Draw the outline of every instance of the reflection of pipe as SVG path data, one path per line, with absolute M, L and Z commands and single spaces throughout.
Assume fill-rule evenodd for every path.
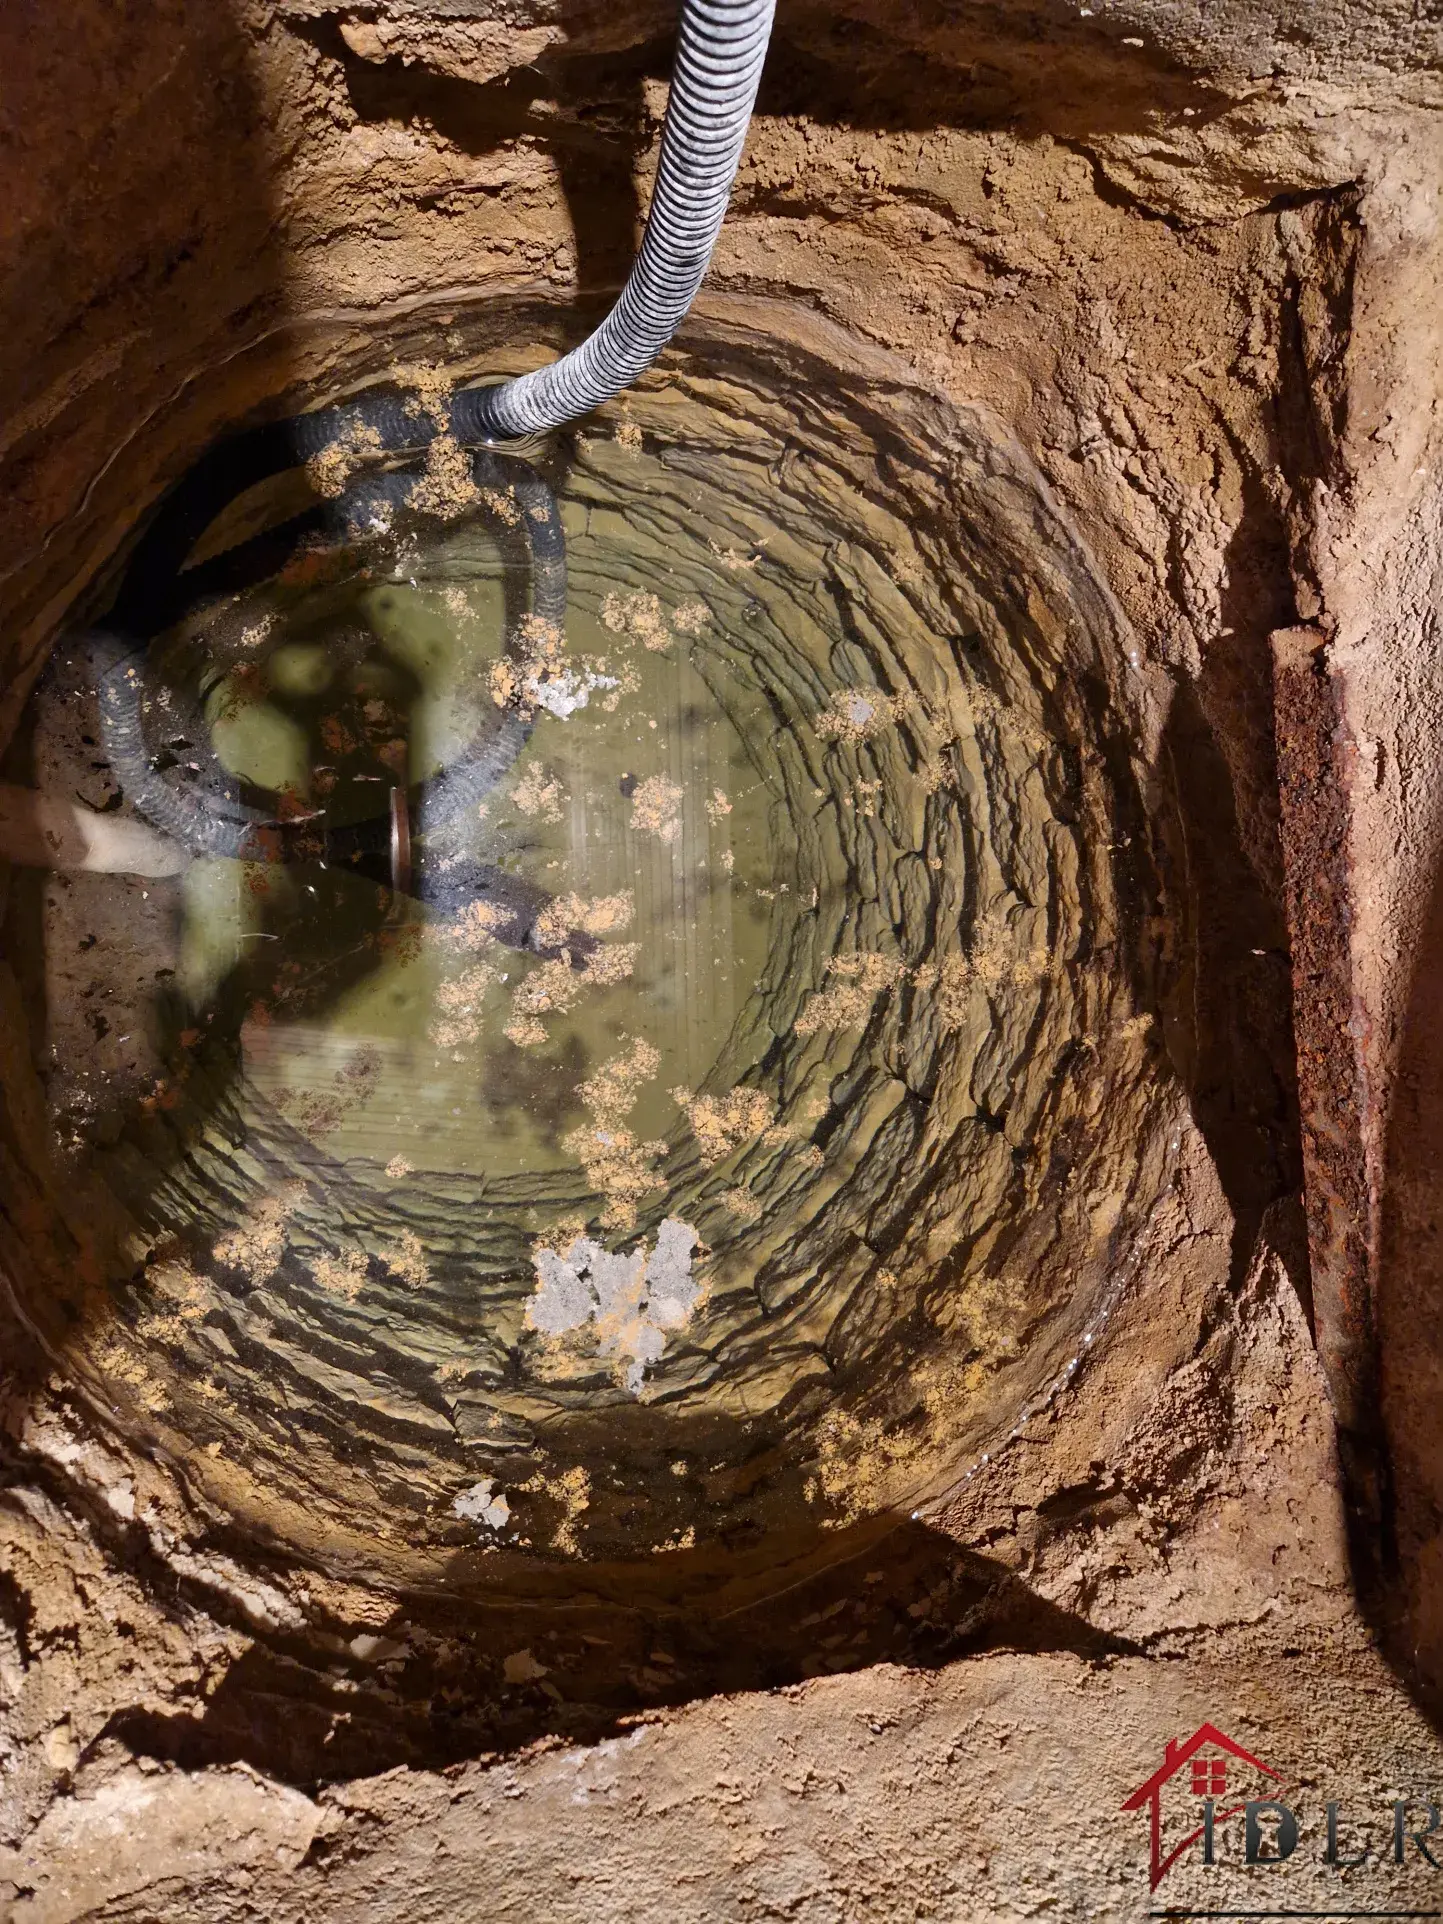
M 398 903 L 409 894 L 442 920 L 461 915 L 479 903 L 486 909 L 485 932 L 502 946 L 551 958 L 566 955 L 578 970 L 603 946 L 583 930 L 554 927 L 553 895 L 494 865 L 447 856 L 430 858 L 410 844 L 405 792 L 395 788 L 387 817 L 328 832 L 314 820 L 293 825 L 290 846 L 273 830 L 263 831 L 244 858 L 262 862 L 322 860 L 331 868 L 392 889 Z M 129 874 L 149 879 L 180 876 L 194 860 L 191 851 L 137 818 L 93 811 L 81 804 L 18 786 L 0 784 L 0 858 L 19 865 L 66 871 Z
M 640 252 L 615 307 L 590 337 L 556 363 L 501 385 L 462 391 L 451 402 L 455 432 L 461 440 L 514 438 L 558 427 L 587 413 L 628 386 L 666 346 L 689 309 L 705 275 L 724 218 L 756 96 L 772 22 L 774 0 L 683 0 L 675 60 L 656 180 Z
M 18 865 L 106 873 L 127 873 L 150 879 L 182 874 L 192 860 L 188 852 L 141 820 L 92 810 L 79 803 L 16 786 L 0 783 L 0 857 Z
M 198 854 L 235 858 L 254 854 L 258 834 L 284 826 L 235 795 L 211 797 L 202 788 L 171 784 L 155 767 L 146 738 L 145 713 L 151 695 L 148 655 L 122 616 L 117 627 L 96 628 L 87 639 L 89 666 L 96 677 L 102 737 L 107 758 L 126 797 L 139 814 Z M 530 562 L 530 621 L 559 631 L 566 617 L 565 534 L 552 492 L 528 465 L 482 450 L 470 460 L 478 510 L 519 528 Z M 507 710 L 488 716 L 486 725 L 455 761 L 420 785 L 413 804 L 415 833 L 435 838 L 466 818 L 508 772 L 530 739 L 530 716 Z M 404 509 L 423 476 L 413 470 L 358 477 L 326 511 L 327 519 L 355 539 L 386 531 L 396 511 Z M 181 569 L 144 622 L 128 620 L 148 632 L 181 616 L 189 571 Z M 273 530 L 253 543 L 254 555 L 240 557 L 270 569 L 278 565 L 273 540 L 285 530 Z M 148 571 L 134 558 L 116 606 L 123 606 L 135 589 L 131 577 Z M 504 651 L 519 661 L 526 653 L 522 632 L 507 635 Z M 508 518 L 501 490 L 509 490 L 517 506 Z
M 32 829 L 17 837 L 17 859 L 42 865 L 178 875 L 195 855 L 272 864 L 316 862 L 418 900 L 442 919 L 482 906 L 488 931 L 502 945 L 554 957 L 566 953 L 579 968 L 599 944 L 577 929 L 557 933 L 549 916 L 555 898 L 493 865 L 470 859 L 457 828 L 475 816 L 476 805 L 507 775 L 531 735 L 530 714 L 494 710 L 464 752 L 410 793 L 394 788 L 385 818 L 332 826 L 323 810 L 281 819 L 243 800 L 235 789 L 215 796 L 183 782 L 173 785 L 155 765 L 146 736 L 149 660 L 143 641 L 122 625 L 90 631 L 84 642 L 87 671 L 95 683 L 101 738 L 111 770 L 139 820 L 126 823 L 132 834 L 92 850 L 65 817 L 68 834 L 58 840 Z M 520 663 L 530 634 L 560 633 L 566 610 L 565 535 L 551 490 L 529 467 L 483 449 L 471 462 L 480 505 L 518 532 L 530 562 L 530 625 L 507 636 L 505 653 Z M 421 476 L 413 471 L 359 477 L 325 512 L 330 521 L 357 539 L 387 528 L 395 511 L 406 506 Z M 236 551 L 237 565 L 276 567 L 275 536 L 288 551 L 299 536 L 295 522 Z M 177 620 L 184 607 L 188 571 L 181 571 L 168 591 L 158 596 L 160 619 Z M 32 822 L 57 805 L 18 790 L 17 820 Z M 519 512 L 507 515 L 500 489 L 509 487 Z
M 587 340 L 553 365 L 500 385 L 462 391 L 450 400 L 450 430 L 466 444 L 525 436 L 575 419 L 619 392 L 653 361 L 683 320 L 705 275 L 723 221 L 759 85 L 776 0 L 684 0 L 656 181 L 640 251 L 615 307 Z M 133 557 L 117 606 L 120 635 L 97 635 L 101 712 L 111 759 L 133 806 L 170 834 L 159 834 L 140 820 L 101 817 L 72 803 L 8 787 L 0 801 L 0 855 L 28 864 L 161 876 L 181 873 L 194 853 L 238 856 L 255 842 L 258 812 L 233 802 L 225 813 L 208 810 L 202 797 L 173 790 L 151 764 L 141 724 L 144 652 L 125 634 L 138 607 L 181 574 L 190 549 L 222 508 L 249 485 L 366 430 L 386 451 L 428 444 L 438 428 L 412 401 L 381 395 L 254 431 L 214 450 L 153 525 Z M 421 790 L 416 827 L 433 835 L 473 807 L 514 762 L 529 734 L 529 722 L 506 714 L 497 729 Z M 560 625 L 566 607 L 560 521 L 539 477 L 517 486 L 533 551 L 533 616 Z M 387 475 L 370 482 L 371 493 L 398 500 L 410 493 L 416 477 Z

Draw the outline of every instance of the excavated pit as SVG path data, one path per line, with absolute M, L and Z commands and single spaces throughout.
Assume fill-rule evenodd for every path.
M 537 449 L 484 492 L 435 451 L 430 502 L 349 543 L 312 543 L 278 575 L 205 603 L 151 643 L 146 707 L 176 784 L 195 793 L 211 752 L 230 776 L 342 821 L 367 817 L 498 719 L 504 639 L 528 595 L 517 476 L 543 476 L 565 531 L 568 585 L 562 650 L 543 635 L 531 738 L 452 847 L 540 889 L 594 939 L 581 966 L 507 948 L 463 897 L 438 910 L 336 866 L 196 858 L 178 878 L 52 872 L 13 891 L 5 939 L 21 978 L 38 1128 L 22 1173 L 36 1222 L 15 1293 L 29 1327 L 125 1446 L 166 1458 L 241 1540 L 443 1615 L 468 1597 L 508 1614 L 538 1650 L 558 1608 L 695 1619 L 725 1675 L 756 1607 L 892 1535 L 888 1592 L 914 1575 L 898 1526 L 1048 1409 L 1115 1307 L 1168 1174 L 1177 1092 L 1160 1031 L 1179 926 L 1163 895 L 1171 806 L 1147 771 L 1147 712 L 1125 623 L 1039 474 L 987 417 L 851 374 L 776 336 L 700 325 L 621 404 Z M 131 812 L 109 764 L 83 637 L 68 638 L 32 700 L 10 761 L 42 788 Z M 543 356 L 544 311 L 449 317 L 450 379 Z M 254 491 L 194 552 L 201 563 L 297 509 L 305 476 Z M 414 365 L 424 342 L 374 343 L 345 388 Z M 572 1688 L 552 1650 L 553 1696 Z
M 335 551 L 156 642 L 150 737 L 166 780 L 325 810 L 370 856 L 363 878 L 302 862 L 196 860 L 177 878 L 0 868 L 0 1324 L 0 1909 L 40 1918 L 741 1917 L 1124 1915 L 1144 1900 L 1147 1827 L 1123 1802 L 1177 1737 L 1206 1719 L 1348 1818 L 1436 1780 L 1438 1464 L 1433 1359 L 1438 782 L 1437 33 L 1415 6 L 1189 10 L 1164 1 L 932 8 L 782 6 L 734 199 L 693 321 L 654 376 L 466 501 L 464 462 L 430 469 L 434 515 Z M 476 0 L 172 0 L 145 19 L 82 3 L 0 23 L 14 85 L 4 257 L 4 780 L 75 797 L 101 837 L 141 831 L 108 768 L 80 638 L 106 614 L 156 502 L 227 431 L 400 378 L 424 410 L 438 383 L 520 371 L 577 342 L 609 306 L 634 255 L 664 108 L 674 9 Z M 427 894 L 429 840 L 384 862 L 385 807 L 495 720 L 493 677 L 536 587 L 510 515 L 544 482 L 558 500 L 569 564 L 562 714 L 546 709 L 456 859 L 584 928 L 587 968 L 457 933 Z M 195 562 L 312 498 L 297 476 L 238 503 Z M 1228 1865 L 1177 1864 L 1169 1903 L 1252 1902 Z M 1367 1868 L 1369 1904 L 1431 1904 L 1423 1861 Z M 1279 1903 L 1337 1901 L 1305 1830 Z

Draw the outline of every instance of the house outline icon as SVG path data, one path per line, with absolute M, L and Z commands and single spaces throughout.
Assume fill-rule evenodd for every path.
M 1153 1775 L 1132 1792 L 1121 1807 L 1123 1811 L 1138 1810 L 1145 1804 L 1150 1805 L 1150 1889 L 1154 1890 L 1179 1856 L 1203 1833 L 1204 1826 L 1199 1826 L 1183 1839 L 1165 1859 L 1161 1856 L 1161 1795 L 1163 1786 L 1201 1750 L 1209 1746 L 1220 1749 L 1267 1776 L 1281 1781 L 1279 1774 L 1234 1741 L 1210 1722 L 1203 1722 L 1186 1742 L 1168 1741 L 1163 1763 Z M 1229 1817 L 1245 1806 L 1237 1805 L 1216 1814 L 1219 1819 Z

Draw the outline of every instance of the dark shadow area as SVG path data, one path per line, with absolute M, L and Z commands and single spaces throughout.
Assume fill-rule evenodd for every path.
M 1312 1306 L 1301 1204 L 1302 1171 L 1292 1013 L 1292 986 L 1277 814 L 1268 633 L 1287 620 L 1292 599 L 1284 549 L 1280 552 L 1265 504 L 1256 499 L 1231 546 L 1222 633 L 1210 644 L 1200 677 L 1178 679 L 1163 739 L 1163 758 L 1176 798 L 1181 846 L 1171 850 L 1173 893 L 1191 915 L 1181 967 L 1181 1006 L 1164 1018 L 1169 1045 L 1234 1218 L 1231 1286 L 1242 1286 L 1264 1217 L 1272 1209 L 1271 1231 L 1309 1321 Z M 1239 794 L 1256 803 L 1247 845 L 1239 819 Z
M 295 30 L 343 68 L 350 104 L 362 123 L 423 124 L 475 159 L 524 139 L 552 155 L 572 226 L 577 259 L 577 338 L 586 333 L 629 273 L 645 219 L 634 181 L 635 158 L 650 140 L 642 86 L 645 76 L 669 72 L 670 42 L 622 54 L 554 57 L 482 86 L 400 60 L 372 61 L 353 54 L 334 19 L 295 21 Z M 468 190 L 458 189 L 419 202 L 423 206 L 458 198 Z
M 3 604 L 6 635 L 51 636 L 61 607 L 65 629 L 81 628 L 110 598 L 114 554 L 164 485 L 220 426 L 223 387 L 186 383 L 225 352 L 235 358 L 284 316 L 286 274 L 268 146 L 268 114 L 251 68 L 255 50 L 228 9 L 205 0 L 157 0 L 121 11 L 93 0 L 46 7 L 23 0 L 0 18 L 0 64 L 17 138 L 5 141 L 8 222 L 0 250 L 7 327 L 0 390 L 9 436 L 0 477 L 8 539 Z M 90 1268 L 86 1206 L 36 1125 L 44 1104 L 21 1047 L 8 1069 L 0 1107 L 0 1147 L 8 1171 L 0 1206 L 21 1275 L 9 1279 L 15 1312 L 1 1338 L 11 1393 L 29 1394 L 55 1369 L 22 1321 L 37 1302 L 53 1317 L 49 1334 L 62 1349 Z M 0 883 L 0 911 L 38 937 L 41 874 L 8 871 Z M 37 1069 L 45 1043 L 44 1017 L 7 936 L 4 970 L 26 1009 L 30 1056 Z M 43 655 L 10 653 L 2 666 L 13 713 L 41 668 Z M 27 779 L 24 745 L 11 748 L 11 775 Z M 97 1007 L 90 1019 L 95 1042 L 103 1040 L 105 1017 Z
M 1392 1404 L 1412 1402 L 1417 1333 L 1427 1327 L 1426 1289 L 1395 1294 L 1399 1276 L 1413 1277 L 1428 1234 L 1400 1236 L 1396 1225 L 1428 1187 L 1409 1172 L 1414 1159 L 1430 1162 L 1431 1122 L 1420 1114 L 1409 1118 L 1412 1055 L 1430 1056 L 1425 981 L 1438 953 L 1436 938 L 1424 935 L 1399 1064 L 1386 1169 L 1375 1136 L 1380 1093 L 1366 1088 L 1371 1039 L 1356 988 L 1351 921 L 1355 890 L 1349 794 L 1353 755 L 1344 685 L 1328 666 L 1315 629 L 1308 664 L 1281 637 L 1274 684 L 1281 766 L 1275 781 L 1286 811 L 1299 1094 L 1307 1159 L 1307 1232 L 1312 1252 L 1314 1332 L 1334 1409 L 1350 1567 L 1358 1606 L 1405 1687 L 1434 1715 L 1417 1635 L 1404 1594 L 1413 1583 L 1423 1595 L 1424 1541 L 1401 1517 L 1413 1514 L 1430 1477 L 1419 1459 L 1404 1469 L 1400 1496 Z M 1290 254 L 1279 305 L 1279 379 L 1272 412 L 1278 466 L 1293 494 L 1296 547 L 1289 556 L 1299 601 L 1272 616 L 1276 627 L 1290 630 L 1305 609 L 1310 620 L 1323 603 L 1302 529 L 1314 526 L 1317 499 L 1337 484 L 1350 402 L 1350 341 L 1364 225 L 1356 186 L 1344 186 L 1325 196 L 1299 196 L 1303 246 Z
M 166 903 L 166 914 L 145 931 L 136 926 L 135 877 L 16 870 L 0 918 L 5 952 L 32 1020 L 32 1053 L 59 1135 L 94 1145 L 93 1174 L 108 1183 L 114 1173 L 106 1155 L 127 1135 L 127 1160 L 117 1190 L 146 1227 L 175 1230 L 150 1218 L 147 1195 L 137 1194 L 130 1151 L 137 1151 L 154 1192 L 186 1157 L 209 1120 L 225 1112 L 241 1076 L 244 1027 L 279 1019 L 320 1019 L 380 967 L 388 949 L 403 941 L 407 898 L 393 895 L 388 852 L 390 795 L 407 777 L 410 714 L 421 692 L 415 676 L 375 635 L 354 625 L 340 639 L 312 612 L 308 628 L 282 630 L 284 640 L 336 645 L 324 689 L 313 693 L 274 686 L 266 660 L 212 659 L 194 642 L 201 680 L 231 686 L 219 705 L 222 721 L 259 702 L 295 732 L 325 808 L 325 831 L 301 829 L 288 856 L 276 831 L 241 869 L 256 926 L 203 1009 L 190 1007 L 176 988 L 183 918 L 178 882 L 145 889 Z M 8 780 L 114 812 L 128 799 L 108 756 L 93 677 L 85 652 L 61 651 L 36 702 L 49 710 L 46 752 L 37 756 L 33 709 L 0 763 Z M 217 782 L 270 819 L 308 808 L 295 792 L 270 793 L 223 776 L 198 691 L 155 672 L 147 699 L 153 714 L 169 703 L 170 726 L 151 730 L 155 767 L 172 769 L 173 792 L 218 808 Z M 134 1031 L 135 1053 L 97 1094 L 84 1025 L 103 1043 L 116 1025 Z M 54 953 L 76 918 L 48 916 L 46 902 L 57 890 L 84 898 L 94 915 L 71 958 Z M 144 965 L 140 979 L 128 982 L 116 961 L 119 950 Z M 57 991 L 52 976 L 67 964 L 73 994 Z M 508 606 L 518 620 L 520 584 L 507 579 Z M 73 1118 L 63 1113 L 67 1087 L 81 1098 Z
M 1384 1652 L 1434 1723 L 1443 1727 L 1443 1385 L 1443 870 L 1436 870 L 1432 897 L 1415 952 L 1411 992 L 1398 1045 L 1382 1171 L 1381 1217 L 1374 1306 L 1378 1357 L 1381 1440 L 1389 1468 L 1384 1556 L 1361 1600 Z
M 943 126 L 1008 129 L 1022 135 L 1049 133 L 1064 141 L 1155 128 L 1160 115 L 1187 113 L 1197 126 L 1231 106 L 1229 97 L 1158 47 L 1140 50 L 1126 42 L 1133 29 L 1100 8 L 1090 11 L 1052 0 L 1029 5 L 955 8 L 944 24 L 936 12 L 918 14 L 895 29 L 797 0 L 780 6 L 758 106 L 763 114 L 803 113 L 816 120 L 884 132 Z
M 132 1751 L 189 1767 L 240 1760 L 298 1787 L 371 1774 L 402 1764 L 437 1769 L 485 1753 L 512 1753 L 549 1736 L 590 1745 L 648 1713 L 711 1695 L 768 1690 L 884 1663 L 927 1669 L 986 1651 L 1068 1653 L 1095 1664 L 1132 1652 L 1132 1647 L 1035 1596 L 1015 1574 L 918 1522 L 858 1526 L 867 1546 L 814 1573 L 784 1591 L 720 1618 L 698 1609 L 623 1609 L 581 1592 L 563 1612 L 471 1601 L 464 1610 L 418 1599 L 381 1633 L 321 1652 L 276 1640 L 256 1644 L 229 1672 L 200 1717 L 124 1712 L 96 1741 L 119 1737 Z

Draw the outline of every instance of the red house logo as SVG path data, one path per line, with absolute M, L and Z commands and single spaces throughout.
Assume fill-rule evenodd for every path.
M 1162 1766 L 1130 1795 L 1121 1808 L 1126 1811 L 1150 1808 L 1150 1888 L 1155 1890 L 1166 1872 L 1197 1839 L 1206 1835 L 1210 1847 L 1213 1825 L 1245 1809 L 1246 1797 L 1227 1808 L 1218 1808 L 1228 1793 L 1230 1774 L 1237 1777 L 1236 1764 L 1274 1779 L 1279 1775 L 1210 1723 L 1204 1723 L 1186 1742 L 1169 1741 Z M 1192 1799 L 1202 1800 L 1203 1821 L 1190 1830 L 1167 1855 L 1163 1855 L 1163 1799 L 1165 1787 L 1171 1785 L 1170 1808 L 1181 1805 L 1189 1817 L 1198 1809 Z

